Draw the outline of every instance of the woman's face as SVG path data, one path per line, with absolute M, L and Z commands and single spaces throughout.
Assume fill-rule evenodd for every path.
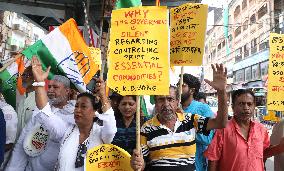
M 120 111 L 123 117 L 131 117 L 135 114 L 136 110 L 136 101 L 132 98 L 134 97 L 128 96 L 124 96 L 122 100 L 120 102 L 118 108 Z
M 90 98 L 84 96 L 77 99 L 74 112 L 74 117 L 76 124 L 85 124 L 89 122 L 93 123 L 93 119 L 95 115 L 95 112 L 92 105 Z

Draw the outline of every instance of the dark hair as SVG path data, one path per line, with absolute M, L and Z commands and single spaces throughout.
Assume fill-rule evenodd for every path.
M 112 100 L 114 98 L 118 98 L 120 95 L 121 97 L 121 95 L 114 91 L 115 92 L 111 92 L 113 93 L 108 97 Z M 136 99 L 136 98 L 135 97 L 135 99 Z
M 136 96 L 134 95 L 129 95 L 123 96 L 119 94 L 117 94 L 116 98 L 117 96 L 117 100 L 118 106 L 119 104 L 124 97 L 128 96 L 132 97 L 132 98 L 136 103 Z M 121 118 L 122 116 L 122 114 L 119 109 L 118 109 L 116 113 L 115 112 L 115 117 Z
M 77 97 L 77 100 L 82 97 L 86 97 L 90 99 L 93 107 L 93 109 L 97 111 L 97 110 L 101 109 L 102 105 L 100 100 L 99 102 L 96 97 L 93 95 L 89 93 L 85 92 L 84 93 L 80 93 Z
M 195 100 L 199 101 L 197 100 L 204 99 L 206 102 L 206 97 L 205 93 L 201 92 L 198 92 L 195 99 Z
M 190 74 L 184 74 L 183 77 L 183 82 L 188 85 L 189 88 L 194 88 L 195 90 L 193 96 L 194 100 L 195 99 L 197 94 L 199 91 L 201 84 L 198 78 Z
M 123 96 L 119 94 L 118 93 L 117 99 L 118 105 L 124 97 L 128 96 L 132 97 L 135 102 L 136 102 L 136 96 L 134 95 L 129 95 Z
M 232 94 L 232 105 L 234 105 L 236 101 L 236 99 L 240 96 L 244 94 L 250 94 L 253 98 L 255 103 L 256 98 L 255 100 L 255 95 L 254 94 L 251 90 L 247 89 L 237 89 L 239 90 L 235 90 Z

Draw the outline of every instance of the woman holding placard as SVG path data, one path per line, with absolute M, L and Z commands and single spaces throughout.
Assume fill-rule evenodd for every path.
M 116 145 L 122 148 L 128 152 L 130 154 L 132 154 L 133 149 L 135 149 L 136 145 L 136 122 L 135 117 L 137 105 L 136 104 L 136 96 L 132 95 L 126 96 L 122 96 L 120 95 L 117 97 L 118 109 L 117 113 L 115 113 L 116 119 L 117 132 L 113 140 L 112 144 Z M 145 120 L 143 116 L 142 115 L 141 120 L 142 121 L 141 125 L 143 124 Z
M 49 105 L 48 100 L 44 86 L 35 86 L 36 98 L 36 104 L 38 109 L 34 112 L 33 118 L 37 120 L 46 127 L 50 134 L 50 138 L 54 141 L 61 142 L 60 152 L 58 158 L 58 170 L 65 171 L 84 171 L 84 161 L 87 150 L 99 145 L 104 144 L 111 143 L 116 132 L 116 127 L 114 113 L 105 94 L 105 85 L 103 80 L 97 79 L 96 87 L 96 91 L 102 105 L 100 105 L 92 94 L 86 93 L 82 93 L 77 96 L 77 101 L 75 107 L 74 114 L 75 124 L 69 124 L 64 121 L 52 113 Z M 37 57 L 32 57 L 32 68 L 35 81 L 39 83 L 44 81 L 47 77 L 50 69 L 49 67 L 45 73 L 42 69 L 42 67 Z M 101 107 L 103 114 L 99 114 L 96 112 Z

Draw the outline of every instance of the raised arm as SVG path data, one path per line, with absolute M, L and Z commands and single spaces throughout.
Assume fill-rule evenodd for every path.
M 103 120 L 103 125 L 101 137 L 104 143 L 111 143 L 114 137 L 117 130 L 116 125 L 115 116 L 114 118 L 114 113 L 113 109 L 112 109 L 108 99 L 106 96 L 105 86 L 105 82 L 101 79 L 97 79 L 96 82 L 96 89 L 95 91 L 99 97 L 102 104 L 102 108 L 103 114 L 98 115 L 99 119 Z
M 33 117 L 40 123 L 44 125 L 47 130 L 49 130 L 50 135 L 52 139 L 59 142 L 63 137 L 66 130 L 68 126 L 68 124 L 59 117 L 58 116 L 53 114 L 51 110 L 51 108 L 48 102 L 48 99 L 46 91 L 44 86 L 36 85 L 34 85 L 35 93 L 35 97 L 37 109 L 34 112 Z M 47 79 L 49 72 L 50 68 L 49 66 L 45 72 L 42 70 L 42 66 L 39 60 L 34 56 L 32 59 L 32 70 L 35 81 L 35 82 L 40 83 L 45 83 L 43 82 Z
M 224 64 L 216 64 L 216 66 L 212 65 L 213 73 L 213 81 L 205 80 L 205 82 L 206 82 L 215 89 L 217 90 L 218 100 L 218 108 L 217 117 L 215 118 L 209 119 L 206 130 L 207 129 L 208 130 L 216 129 L 225 128 L 228 120 L 228 115 L 227 96 L 226 90 L 227 78 L 227 69 L 222 65 Z

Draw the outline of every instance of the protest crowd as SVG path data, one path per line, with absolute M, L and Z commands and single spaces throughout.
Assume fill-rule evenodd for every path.
M 88 165 L 109 157 L 99 157 L 98 151 L 91 151 L 99 146 L 102 153 L 105 144 L 111 144 L 122 149 L 127 156 L 127 163 L 121 164 L 119 158 L 107 164 L 100 163 L 96 165 L 97 171 L 109 166 L 113 171 L 118 164 L 121 171 L 262 171 L 267 170 L 265 164 L 267 159 L 274 156 L 274 171 L 284 171 L 284 120 L 274 125 L 271 136 L 263 124 L 253 119 L 255 114 L 256 98 L 254 92 L 248 89 L 237 89 L 232 94 L 230 105 L 227 90 L 227 67 L 222 64 L 212 64 L 213 79 L 204 81 L 217 91 L 218 109 L 215 114 L 206 101 L 206 94 L 200 91 L 201 84 L 199 79 L 189 73 L 181 73 L 179 80 L 176 84 L 170 84 L 169 73 L 170 68 L 167 53 L 163 56 L 159 45 L 164 43 L 164 47 L 168 47 L 167 38 L 156 38 L 138 39 L 131 44 L 123 43 L 132 41 L 126 39 L 130 32 L 124 32 L 120 36 L 124 38 L 122 42 L 118 34 L 110 33 L 110 41 L 117 42 L 110 45 L 110 55 L 107 78 L 97 75 L 100 71 L 99 64 L 90 61 L 91 52 L 78 31 L 75 20 L 70 19 L 34 45 L 20 52 L 13 57 L 20 67 L 19 59 L 25 62 L 24 69 L 18 70 L 18 76 L 14 81 L 17 91 L 23 91 L 22 98 L 11 102 L 12 93 L 7 81 L 1 77 L 1 73 L 5 73 L 10 66 L 2 66 L 0 74 L 1 80 L 0 84 L 2 97 L 0 101 L 0 157 L 1 171 L 76 171 L 91 170 Z M 149 21 L 162 27 L 159 32 L 168 34 L 168 21 L 162 18 L 167 14 L 165 8 L 157 7 L 149 7 L 135 13 L 145 17 L 153 11 L 157 16 L 155 22 L 150 20 L 135 24 L 137 28 L 139 24 L 149 25 L 149 36 L 152 37 Z M 185 53 L 197 54 L 202 51 L 198 47 L 184 48 L 178 46 L 165 51 L 175 55 L 170 62 L 177 65 L 190 62 L 183 58 L 178 60 L 179 48 Z M 122 10 L 114 10 L 113 15 L 114 25 L 112 29 L 128 23 L 115 21 L 122 16 Z M 191 4 L 182 8 L 173 10 L 177 18 L 184 15 L 178 13 L 185 9 L 190 10 L 196 10 L 202 7 Z M 145 106 L 145 100 L 142 95 L 151 95 L 152 107 Z M 177 37 L 182 36 L 177 32 L 182 28 L 178 26 L 171 32 Z M 195 29 L 199 25 L 189 25 L 188 29 Z M 229 107 L 232 107 L 233 115 L 229 116 Z M 117 154 L 113 147 L 108 153 Z M 146 36 L 146 32 L 140 32 L 140 36 Z M 158 56 L 152 57 L 146 55 L 152 53 Z M 188 21 L 180 20 L 180 24 Z M 119 48 L 114 46 L 121 46 L 118 54 Z M 138 44 L 137 48 L 132 48 Z

